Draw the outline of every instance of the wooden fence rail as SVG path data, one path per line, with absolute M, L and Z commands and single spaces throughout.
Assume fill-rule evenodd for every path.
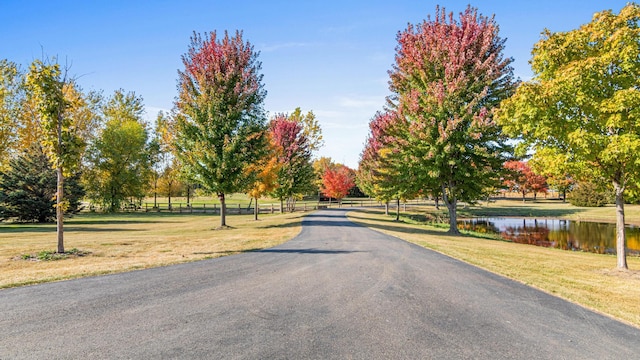
M 195 203 L 193 202 L 189 204 L 183 203 L 156 203 L 156 207 L 153 203 L 144 202 L 141 206 L 131 205 L 125 207 L 124 211 L 129 212 L 153 212 L 176 213 L 202 213 L 219 214 L 220 210 L 220 204 Z M 331 208 L 372 207 L 384 206 L 384 203 L 371 199 L 348 199 L 341 203 L 324 201 L 322 202 L 298 202 L 293 210 L 287 210 L 285 205 L 284 212 L 305 212 Z M 255 204 L 227 204 L 227 214 L 253 214 Z M 262 203 L 258 202 L 259 213 L 264 214 L 268 213 L 272 214 L 276 213 L 280 213 L 280 203 Z M 400 206 L 405 211 L 407 207 L 431 204 L 427 199 L 417 199 L 401 203 Z M 395 201 L 389 203 L 390 208 L 395 209 L 396 205 Z

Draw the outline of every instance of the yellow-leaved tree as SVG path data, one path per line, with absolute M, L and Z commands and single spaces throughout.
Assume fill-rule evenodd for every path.
M 502 102 L 497 118 L 504 131 L 522 140 L 519 146 L 521 152 L 535 151 L 534 160 L 540 163 L 559 162 L 567 166 L 568 171 L 579 178 L 602 178 L 608 180 L 615 191 L 616 201 L 617 245 L 617 268 L 627 269 L 625 239 L 624 193 L 629 184 L 638 180 L 640 176 L 640 4 L 629 3 L 617 15 L 610 10 L 595 13 L 591 22 L 571 31 L 553 33 L 547 30 L 542 33 L 542 39 L 533 47 L 531 63 L 535 78 L 520 85 L 514 96 Z

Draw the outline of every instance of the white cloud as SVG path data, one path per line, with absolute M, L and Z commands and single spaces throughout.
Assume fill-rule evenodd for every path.
M 287 43 L 266 44 L 262 44 L 259 48 L 260 51 L 267 52 L 273 52 L 278 50 L 290 48 L 294 48 L 307 47 L 313 45 L 309 43 L 297 42 L 285 42 Z
M 166 114 L 170 113 L 170 109 L 159 107 L 149 106 L 145 106 L 145 112 L 143 117 L 148 124 L 155 124 L 157 117 L 158 113 L 161 111 L 165 113 Z
M 338 99 L 338 104 L 343 107 L 350 108 L 356 108 L 360 109 L 365 108 L 369 109 L 374 108 L 381 108 L 385 103 L 384 97 L 376 96 L 343 96 Z

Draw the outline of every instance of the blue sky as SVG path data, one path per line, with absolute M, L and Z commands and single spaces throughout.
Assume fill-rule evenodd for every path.
M 85 90 L 103 90 L 107 96 L 120 87 L 143 97 L 148 119 L 155 119 L 158 111 L 171 109 L 176 94 L 177 70 L 181 68 L 181 55 L 185 53 L 193 32 L 243 30 L 245 38 L 259 51 L 267 96 L 264 107 L 271 115 L 301 107 L 303 111 L 313 110 L 323 129 L 325 147 L 318 153 L 355 168 L 368 130 L 368 120 L 382 107 L 388 94 L 387 73 L 394 61 L 397 32 L 411 23 L 418 23 L 434 12 L 437 3 L 458 14 L 470 1 L 386 0 L 353 1 L 345 0 L 304 1 L 262 0 L 232 1 L 134 1 L 108 0 L 100 1 L 42 1 L 0 0 L 0 56 L 20 64 L 24 70 L 32 60 L 44 56 L 57 56 L 60 62 L 71 65 L 71 71 Z M 505 55 L 514 58 L 515 74 L 525 80 L 532 76 L 528 63 L 531 48 L 545 27 L 553 31 L 568 31 L 590 21 L 594 12 L 612 8 L 617 13 L 628 0 L 547 0 L 525 1 L 482 0 L 471 2 L 484 15 L 495 15 L 502 37 L 507 39 Z

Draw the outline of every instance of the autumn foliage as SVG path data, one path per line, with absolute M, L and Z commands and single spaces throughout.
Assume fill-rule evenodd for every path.
M 527 163 L 522 161 L 511 160 L 504 163 L 504 168 L 507 170 L 504 183 L 507 188 L 512 191 L 521 193 L 524 202 L 527 193 L 533 193 L 535 199 L 538 193 L 547 193 L 547 188 L 546 177 L 535 173 Z
M 339 165 L 334 168 L 328 167 L 323 174 L 321 189 L 322 193 L 331 198 L 335 198 L 339 201 L 346 196 L 351 188 L 355 185 L 353 173 L 349 168 L 343 165 Z
M 312 152 L 310 139 L 305 133 L 305 124 L 292 118 L 285 114 L 278 114 L 270 121 L 269 128 L 269 132 L 272 145 L 275 151 L 275 156 L 278 166 L 275 182 L 271 195 L 279 199 L 281 204 L 281 211 L 284 211 L 284 200 L 286 200 L 288 210 L 293 210 L 295 203 L 296 197 L 313 189 L 314 172 L 311 161 Z
M 456 215 L 458 201 L 472 202 L 485 196 L 488 189 L 499 185 L 500 181 L 499 173 L 508 150 L 500 128 L 493 120 L 493 111 L 503 99 L 510 95 L 514 86 L 511 59 L 503 57 L 504 41 L 498 34 L 498 27 L 495 21 L 478 13 L 476 9 L 469 7 L 455 19 L 452 13 L 447 14 L 443 8 L 436 8 L 435 19 L 430 18 L 417 25 L 410 25 L 397 35 L 396 61 L 390 73 L 390 90 L 394 93 L 389 98 L 389 104 L 407 124 L 401 131 L 396 132 L 399 156 L 391 156 L 399 163 L 402 176 L 395 181 L 417 184 L 423 193 L 439 192 L 449 211 L 450 233 L 458 233 Z
M 266 94 L 262 82 L 261 65 L 251 44 L 242 40 L 242 33 L 238 31 L 233 37 L 226 33 L 220 39 L 215 32 L 204 35 L 194 34 L 188 51 L 182 58 L 184 70 L 179 71 L 179 94 L 175 103 L 176 111 L 175 138 L 176 154 L 183 165 L 183 170 L 188 176 L 207 190 L 218 195 L 221 203 L 221 228 L 226 227 L 225 212 L 225 194 L 247 190 L 255 181 L 258 169 L 252 166 L 259 159 L 263 158 L 267 150 L 265 124 L 266 118 L 263 107 L 263 101 Z

